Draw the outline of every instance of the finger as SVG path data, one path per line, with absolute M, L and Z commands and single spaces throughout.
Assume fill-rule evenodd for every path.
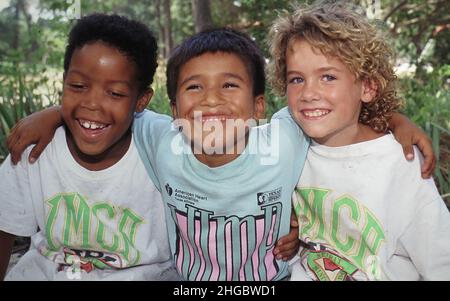
M 15 133 L 15 132 L 13 129 L 8 136 L 7 139 L 7 147 L 10 153 L 14 146 L 20 138 L 20 135 Z
M 16 157 L 18 156 L 14 154 L 16 153 L 11 152 L 10 155 L 11 161 L 13 165 L 17 165 L 17 164 L 20 160 L 20 158 Z
M 20 140 L 16 138 L 10 142 L 10 145 L 8 145 L 8 149 L 10 153 L 12 163 L 14 164 L 12 165 L 17 165 L 17 164 L 20 160 L 20 153 L 21 152 L 17 151 L 18 147 L 18 143 Z
M 26 147 L 26 145 L 21 141 L 23 141 L 22 139 L 18 139 L 18 140 L 14 145 L 11 150 L 11 158 L 14 165 L 15 165 L 21 160 L 21 156 L 24 151 Z
M 279 254 L 280 254 L 292 251 L 294 249 L 299 245 L 299 241 L 297 238 L 296 240 L 290 241 L 276 248 L 278 252 L 276 253 Z
M 20 156 L 18 156 L 16 152 L 12 152 L 10 153 L 11 157 L 11 160 L 13 165 L 17 165 L 20 160 Z
M 277 242 L 274 250 L 274 254 L 277 255 L 279 254 L 280 250 L 285 249 L 287 245 L 289 249 L 289 247 L 293 242 L 294 244 L 299 242 L 298 237 L 298 228 L 295 230 L 291 229 L 291 231 L 286 235 L 280 238 Z
M 423 174 L 431 175 L 431 174 L 434 169 L 436 162 L 436 157 L 431 146 L 431 140 L 430 142 L 428 138 L 422 142 L 418 141 L 417 145 L 424 157 L 424 160 L 421 167 L 421 170 Z
M 299 245 L 299 241 L 297 240 L 284 245 L 278 249 L 276 254 L 275 254 L 277 259 L 281 259 L 286 260 L 292 258 L 296 253 L 298 249 Z
M 291 228 L 298 228 L 299 224 L 298 226 L 298 221 L 297 217 L 294 212 L 292 212 L 291 217 L 290 224 Z
M 409 161 L 413 160 L 414 159 L 414 155 L 413 146 L 411 145 L 402 145 L 405 158 Z
M 426 167 L 424 162 L 422 169 L 422 178 L 425 179 L 429 179 L 432 175 L 435 169 L 436 165 L 436 159 L 434 156 L 430 164 L 427 166 Z
M 38 159 L 45 148 L 47 144 L 48 143 L 44 143 L 41 141 L 33 147 L 28 158 L 29 162 L 32 164 Z
M 281 247 L 290 243 L 298 239 L 298 232 L 290 232 L 289 234 L 284 236 L 278 240 L 276 244 L 276 248 L 275 249 L 281 248 Z

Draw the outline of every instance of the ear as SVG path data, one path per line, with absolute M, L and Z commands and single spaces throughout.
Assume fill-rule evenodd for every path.
M 367 103 L 371 102 L 376 96 L 378 92 L 378 87 L 376 83 L 373 80 L 367 79 L 362 81 L 362 90 L 361 101 Z
M 139 97 L 136 106 L 135 111 L 138 112 L 142 112 L 148 105 L 150 101 L 153 96 L 154 92 L 152 88 L 149 88 L 143 93 L 141 97 Z
M 256 96 L 254 100 L 254 118 L 258 120 L 260 119 L 264 119 L 266 117 L 265 112 L 265 97 L 262 93 L 261 95 Z
M 172 114 L 173 119 L 177 119 L 177 110 L 176 103 L 175 103 L 171 101 L 170 102 L 170 103 Z

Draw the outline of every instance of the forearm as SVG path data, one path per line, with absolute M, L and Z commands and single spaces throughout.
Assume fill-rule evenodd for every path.
M 40 112 L 45 113 L 46 118 L 49 118 L 49 123 L 47 124 L 52 124 L 56 128 L 64 124 L 61 111 L 62 109 L 61 105 L 56 105 L 51 107 L 50 107 L 43 110 Z
M 57 128 L 63 124 L 63 120 L 61 112 L 61 106 L 57 105 L 32 114 L 24 118 L 17 123 L 12 130 L 7 140 L 7 146 L 11 155 L 11 159 L 14 165 L 20 161 L 22 154 L 26 148 L 32 144 L 36 144 L 30 153 L 29 158 L 30 163 L 33 163 L 39 156 L 46 146 L 52 139 Z
M 408 125 L 412 127 L 415 127 L 414 123 L 411 122 L 407 117 L 400 113 L 396 112 L 394 112 L 388 122 L 388 127 L 391 131 L 395 131 L 396 127 L 397 129 L 400 124 L 400 126 L 404 125 Z
M 7 270 L 10 259 L 11 253 L 13 246 L 15 238 L 15 236 L 11 234 L 0 231 L 0 280 L 3 280 Z

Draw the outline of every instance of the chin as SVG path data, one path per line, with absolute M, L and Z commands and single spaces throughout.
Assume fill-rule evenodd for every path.
M 84 155 L 89 156 L 97 156 L 103 154 L 106 149 L 96 146 L 95 147 L 91 146 L 79 145 L 77 143 L 77 147 L 78 151 Z
M 322 140 L 327 136 L 326 133 L 324 133 L 320 131 L 308 130 L 303 128 L 304 133 L 311 138 L 317 141 L 320 140 Z

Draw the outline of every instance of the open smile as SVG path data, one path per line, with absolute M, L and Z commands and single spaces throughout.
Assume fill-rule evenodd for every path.
M 84 119 L 77 119 L 77 122 L 80 127 L 81 131 L 81 132 L 85 137 L 86 138 L 90 140 L 94 139 L 96 140 L 102 135 L 106 133 L 110 127 L 110 124 Z
M 197 113 L 197 111 L 194 115 L 194 121 L 201 121 L 202 123 L 209 122 L 224 122 L 229 119 L 233 119 L 231 115 L 222 113 L 203 113 L 201 112 Z
M 324 117 L 330 113 L 331 111 L 332 110 L 324 109 L 307 109 L 309 110 L 304 109 L 306 110 L 301 110 L 302 115 L 307 119 L 320 119 Z

